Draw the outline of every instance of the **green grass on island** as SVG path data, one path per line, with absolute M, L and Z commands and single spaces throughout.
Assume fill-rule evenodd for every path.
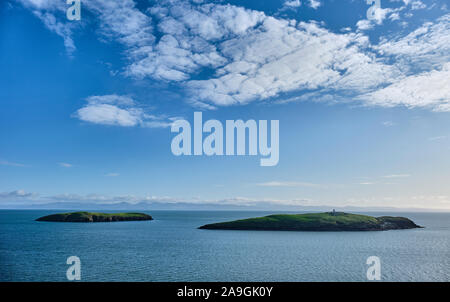
M 375 218 L 377 217 L 339 212 L 326 212 L 324 213 L 294 214 L 287 214 L 271 215 L 263 217 L 246 219 L 205 225 L 200 227 L 200 229 L 246 230 L 269 230 L 292 231 L 378 231 L 396 229 L 402 229 L 421 228 L 408 218 L 386 216 Z
M 126 221 L 154 220 L 151 216 L 143 213 L 106 213 L 84 212 L 72 212 L 70 213 L 66 213 L 54 214 L 38 218 L 36 221 L 62 222 L 103 222 Z

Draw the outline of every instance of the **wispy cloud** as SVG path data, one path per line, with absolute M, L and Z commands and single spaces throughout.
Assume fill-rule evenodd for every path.
M 404 178 L 412 176 L 409 174 L 390 174 L 392 175 L 388 175 L 382 176 L 385 178 Z
M 429 140 L 431 141 L 435 141 L 442 140 L 448 137 L 446 136 L 436 136 L 434 137 L 430 137 Z
M 450 14 L 446 14 L 439 18 L 433 22 L 426 22 L 413 31 L 406 35 L 398 34 L 392 38 L 383 37 L 378 45 L 372 46 L 377 50 L 379 54 L 396 60 L 398 65 L 407 72 L 411 74 L 413 68 L 422 71 L 440 70 L 446 63 L 450 61 Z M 441 90 L 448 90 L 443 86 Z
M 365 182 L 361 182 L 357 184 L 362 185 L 368 186 L 375 185 L 379 186 L 380 185 L 396 185 L 396 183 L 390 182 L 374 182 L 369 181 Z
M 450 88 L 450 63 L 446 63 L 441 70 L 435 70 L 416 75 L 406 77 L 386 87 L 360 97 L 369 105 L 387 107 L 403 106 L 411 108 L 422 107 L 429 108 L 435 111 L 446 112 L 450 111 Z
M 309 6 L 314 9 L 316 9 L 320 7 L 321 5 L 321 1 L 317 0 L 309 0 Z
M 379 8 L 374 8 L 373 13 L 372 19 L 365 19 L 359 20 L 356 24 L 357 29 L 361 31 L 363 31 L 371 29 L 376 25 L 381 25 L 388 15 L 391 14 L 395 13 L 396 10 L 390 8 L 386 8 L 378 7 Z
M 119 173 L 111 172 L 113 173 L 109 173 L 105 174 L 105 176 L 110 177 L 116 177 L 120 175 Z
M 6 166 L 21 167 L 27 167 L 27 165 L 20 163 L 3 160 L 0 160 L 0 165 Z
M 269 182 L 258 183 L 255 185 L 265 187 L 318 187 L 322 185 L 307 182 L 303 182 L 285 181 L 271 181 Z
M 426 6 L 422 1 L 418 0 L 414 1 L 412 1 L 411 5 L 411 9 L 414 10 L 418 10 L 427 8 L 427 4 Z
M 76 49 L 75 44 L 72 37 L 74 28 L 75 28 L 79 25 L 75 22 L 71 22 L 66 19 L 66 11 L 67 7 L 65 1 L 53 0 L 17 0 L 20 2 L 26 7 L 31 10 L 33 14 L 39 18 L 48 29 L 63 38 L 64 44 L 68 55 L 71 56 Z
M 391 127 L 397 124 L 393 123 L 395 122 L 389 121 L 385 121 L 381 123 L 383 124 L 382 125 L 386 127 Z
M 16 199 L 27 199 L 39 197 L 37 193 L 30 193 L 26 192 L 23 190 L 14 190 L 16 191 L 6 192 L 0 192 L 0 199 L 8 200 L 12 200 L 13 201 Z
M 73 167 L 73 165 L 69 163 L 64 162 L 60 162 L 57 164 L 61 167 L 65 168 L 69 168 Z
M 283 7 L 288 8 L 297 8 L 301 6 L 302 4 L 300 0 L 286 0 L 285 2 L 284 0 Z

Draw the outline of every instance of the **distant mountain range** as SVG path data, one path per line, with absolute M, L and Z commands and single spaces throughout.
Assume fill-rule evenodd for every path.
M 0 209 L 30 209 L 73 210 L 81 211 L 94 210 L 160 210 L 199 210 L 218 211 L 222 210 L 227 211 L 329 211 L 333 209 L 350 212 L 362 211 L 379 212 L 431 212 L 444 211 L 448 212 L 448 210 L 413 208 L 379 207 L 368 207 L 346 206 L 340 207 L 323 205 L 313 206 L 275 205 L 272 203 L 266 203 L 262 202 L 255 205 L 238 205 L 228 204 L 206 203 L 190 203 L 182 202 L 174 203 L 152 202 L 128 203 L 129 202 L 111 203 L 95 203 L 73 202 L 51 202 L 53 203 L 15 204 L 0 204 Z

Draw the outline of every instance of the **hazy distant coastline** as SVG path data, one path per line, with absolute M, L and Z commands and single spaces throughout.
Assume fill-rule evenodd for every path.
M 391 207 L 370 207 L 346 206 L 340 207 L 328 205 L 308 206 L 275 205 L 272 203 L 267 203 L 261 202 L 256 205 L 238 205 L 210 203 L 188 203 L 184 202 L 174 203 L 152 202 L 129 203 L 125 202 L 115 203 L 95 203 L 73 202 L 51 202 L 53 203 L 29 204 L 0 204 L 0 209 L 9 210 L 23 210 L 27 209 L 32 210 L 34 209 L 39 210 L 176 210 L 197 211 L 201 210 L 210 211 L 328 211 L 335 209 L 341 211 L 353 212 L 357 211 L 364 212 L 450 212 L 448 209 L 403 208 Z

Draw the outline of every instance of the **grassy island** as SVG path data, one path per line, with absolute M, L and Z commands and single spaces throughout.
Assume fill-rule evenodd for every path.
M 208 224 L 200 227 L 200 229 L 233 230 L 267 230 L 290 231 L 378 231 L 398 229 L 404 229 L 421 228 L 408 218 L 386 216 L 380 217 L 376 217 L 338 212 L 333 212 L 302 214 L 289 214 L 271 215 L 263 217 L 246 219 L 220 223 Z
M 79 212 L 73 212 L 71 213 L 66 213 L 54 214 L 38 218 L 36 221 L 61 222 L 104 222 L 127 221 L 134 221 L 149 220 L 153 220 L 152 216 L 142 213 L 114 213 L 110 214 L 106 213 Z

